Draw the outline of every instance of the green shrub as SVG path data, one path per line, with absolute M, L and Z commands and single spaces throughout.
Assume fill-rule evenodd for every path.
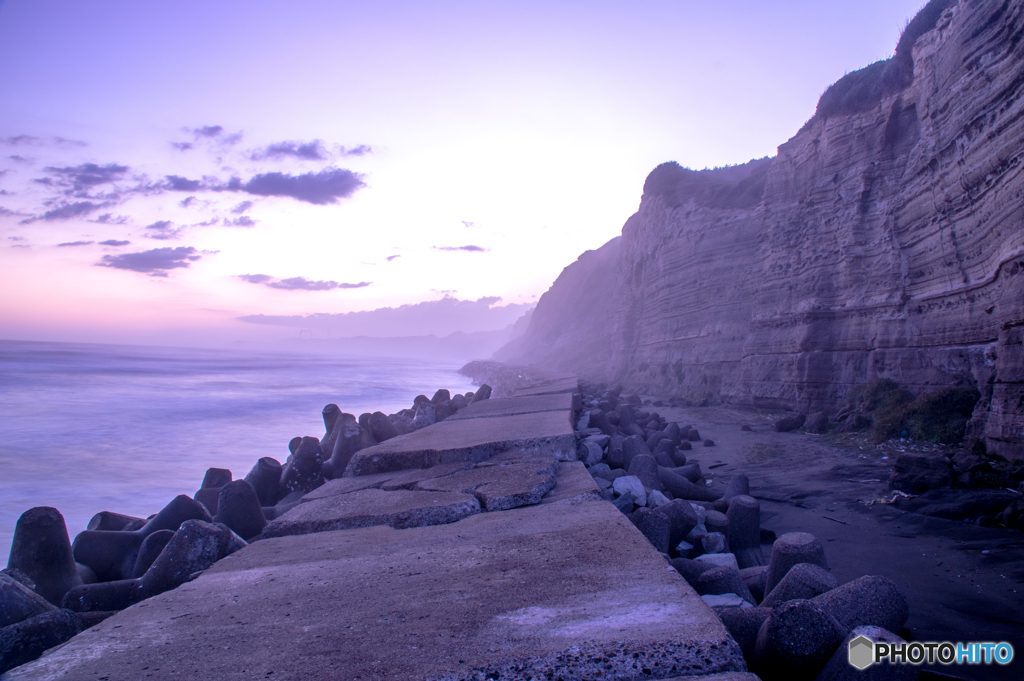
M 951 387 L 923 395 L 907 407 L 904 423 L 904 428 L 911 438 L 937 443 L 956 444 L 963 440 L 966 430 L 966 426 L 972 415 L 975 406 L 981 396 L 975 388 Z

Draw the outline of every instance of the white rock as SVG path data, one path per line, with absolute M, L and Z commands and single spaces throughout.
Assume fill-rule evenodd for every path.
M 616 495 L 621 495 L 627 492 L 631 493 L 636 502 L 645 502 L 647 497 L 643 484 L 637 476 L 623 476 L 615 479 L 613 483 L 613 489 Z
M 669 499 L 661 492 L 657 490 L 651 490 L 647 499 L 647 507 L 653 509 L 665 504 L 669 503 Z
M 585 465 L 593 465 L 599 463 L 603 457 L 603 450 L 595 443 L 588 439 L 583 442 L 584 446 L 587 451 L 587 453 L 584 461 Z
M 702 505 L 695 503 L 691 502 L 691 505 L 694 509 L 697 514 L 698 520 L 698 525 L 703 526 L 706 519 L 706 508 Z
M 709 595 L 700 596 L 709 607 L 752 607 L 754 606 L 737 595 L 730 593 L 725 594 Z
M 718 566 L 731 566 L 738 570 L 739 569 L 735 555 L 731 553 L 717 553 L 715 554 L 705 554 L 694 559 L 694 560 L 712 564 Z

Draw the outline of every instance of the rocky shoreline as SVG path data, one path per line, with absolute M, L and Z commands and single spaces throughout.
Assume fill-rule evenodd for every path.
M 53 507 L 30 508 L 18 519 L 7 568 L 0 572 L 0 674 L 29 661 L 123 609 L 188 582 L 220 560 L 263 538 L 266 526 L 298 505 L 301 499 L 330 480 L 342 477 L 352 457 L 359 451 L 445 420 L 469 405 L 489 399 L 491 387 L 484 383 L 474 392 L 453 395 L 441 388 L 430 398 L 419 394 L 411 407 L 389 415 L 378 412 L 356 415 L 343 412 L 335 403 L 323 407 L 324 437 L 294 437 L 288 444 L 290 455 L 284 464 L 271 457 L 260 458 L 244 478 L 233 480 L 231 470 L 210 467 L 194 496 L 179 495 L 157 513 L 145 519 L 107 511 L 97 513 L 71 543 L 63 516 Z

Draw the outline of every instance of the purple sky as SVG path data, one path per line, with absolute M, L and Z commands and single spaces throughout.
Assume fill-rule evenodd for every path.
M 0 0 L 0 338 L 202 344 L 297 335 L 295 327 L 240 322 L 242 316 L 332 315 L 406 305 L 415 316 L 381 315 L 381 333 L 412 336 L 424 331 L 421 303 L 451 298 L 500 302 L 470 305 L 498 325 L 521 307 L 486 315 L 486 306 L 529 305 L 578 254 L 614 237 L 638 203 L 645 174 L 666 159 L 699 169 L 770 155 L 812 115 L 819 93 L 843 74 L 891 54 L 903 24 L 921 5 L 920 0 L 780 2 L 341 2 Z M 433 308 L 441 317 L 460 307 L 445 303 Z M 430 328 L 455 328 L 460 316 Z

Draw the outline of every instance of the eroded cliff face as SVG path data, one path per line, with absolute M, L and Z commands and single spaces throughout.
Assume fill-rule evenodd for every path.
M 887 376 L 918 392 L 956 384 L 976 385 L 982 393 L 970 434 L 985 438 L 991 452 L 1024 459 L 1024 176 L 1021 169 L 1024 139 L 1024 0 L 933 1 L 911 25 L 894 58 L 845 77 L 824 95 L 816 116 L 771 159 L 699 174 L 664 163 L 649 176 L 639 210 L 624 226 L 620 244 L 573 264 L 542 299 L 516 359 L 530 360 L 655 393 L 809 410 L 836 409 L 852 386 Z M 568 290 L 584 281 L 608 291 L 607 299 L 570 309 L 565 306 L 585 294 Z

